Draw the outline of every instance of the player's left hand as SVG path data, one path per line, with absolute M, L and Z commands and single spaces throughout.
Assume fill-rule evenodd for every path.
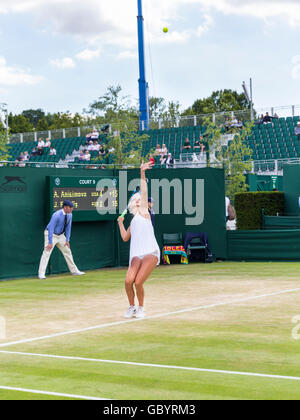
M 153 165 L 151 162 L 145 163 L 143 162 L 145 161 L 143 161 L 140 168 L 142 172 L 143 171 L 144 171 L 152 169 Z
M 66 242 L 65 246 L 69 248 L 70 248 L 70 243 L 68 242 Z

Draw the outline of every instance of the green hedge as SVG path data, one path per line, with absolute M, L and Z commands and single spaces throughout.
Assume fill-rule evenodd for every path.
M 237 230 L 258 230 L 262 228 L 262 223 L 261 210 L 265 208 L 265 215 L 273 216 L 278 213 L 283 214 L 284 212 L 284 192 L 249 192 L 236 194 L 234 202 L 237 215 Z

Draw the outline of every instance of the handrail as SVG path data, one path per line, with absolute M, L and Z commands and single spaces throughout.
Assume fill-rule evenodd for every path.
M 153 119 L 150 120 L 150 129 L 156 129 L 176 127 L 187 126 L 202 126 L 206 117 L 211 118 L 214 122 L 219 123 L 225 122 L 226 116 L 231 115 L 233 118 L 234 114 L 238 119 L 251 120 L 251 109 L 248 110 L 239 110 L 218 112 L 214 113 L 190 115 L 186 116 L 179 116 L 174 119 L 169 118 Z M 78 137 L 85 136 L 100 124 L 94 123 L 96 124 L 87 126 L 75 127 L 71 127 L 63 129 L 59 129 L 35 132 L 19 133 L 10 135 L 10 143 L 29 142 L 37 141 L 38 138 L 63 139 L 69 137 Z M 272 116 L 279 112 L 279 117 L 286 117 L 300 115 L 300 105 L 289 105 L 287 106 L 274 106 L 255 109 L 257 119 L 262 114 L 268 113 Z M 139 130 L 139 123 L 137 122 L 136 128 Z

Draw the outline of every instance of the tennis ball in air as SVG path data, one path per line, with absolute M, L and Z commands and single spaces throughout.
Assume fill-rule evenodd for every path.
M 166 26 L 164 29 L 163 27 L 163 32 L 166 33 L 168 33 L 168 28 Z

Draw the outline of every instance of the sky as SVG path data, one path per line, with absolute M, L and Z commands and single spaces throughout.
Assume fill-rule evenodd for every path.
M 143 0 L 143 10 L 145 21 L 145 38 L 147 77 L 150 89 L 150 95 L 180 102 L 182 110 L 192 105 L 195 100 L 209 96 L 214 90 L 227 89 L 242 91 L 242 82 L 252 80 L 255 107 L 283 106 L 300 103 L 300 0 Z M 106 91 L 108 86 L 122 85 L 124 95 L 130 95 L 134 104 L 138 98 L 137 0 L 0 0 L 0 101 L 8 104 L 9 112 L 18 113 L 24 110 L 41 108 L 47 112 L 81 112 Z M 163 27 L 168 27 L 169 33 L 163 33 Z

